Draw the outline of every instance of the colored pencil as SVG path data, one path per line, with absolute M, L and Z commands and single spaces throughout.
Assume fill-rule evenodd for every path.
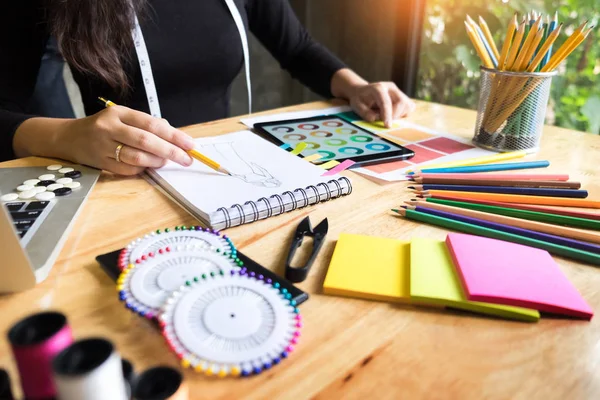
M 576 29 L 556 52 L 550 59 L 546 65 L 542 68 L 542 72 L 547 72 L 555 69 L 558 64 L 568 56 L 577 45 L 576 44 L 582 36 L 582 33 L 585 29 L 589 21 L 585 21 Z
M 538 240 L 563 246 L 566 246 L 600 255 L 600 245 L 573 239 L 566 237 L 562 237 L 557 234 L 539 232 L 534 230 L 520 227 L 510 224 L 494 221 L 495 217 L 499 217 L 492 214 L 480 213 L 472 211 L 476 215 L 464 215 L 453 211 L 423 207 L 416 205 L 415 211 L 421 212 L 437 216 L 484 227 L 504 232 L 527 237 Z M 458 209 L 459 212 L 469 211 L 471 210 L 466 210 Z M 502 217 L 506 219 L 511 217 Z M 480 218 L 483 216 L 487 218 Z
M 485 37 L 490 45 L 492 52 L 496 59 L 500 59 L 500 55 L 497 48 L 490 30 L 485 20 L 480 16 L 479 17 L 479 26 Z
M 494 53 L 492 49 L 492 43 L 489 42 L 484 32 L 468 14 L 467 16 L 467 20 L 470 25 L 477 36 L 480 42 L 483 46 L 490 59 L 492 63 L 494 68 L 497 67 L 498 63 L 497 58 Z
M 428 194 L 421 195 L 424 197 L 439 197 L 441 195 L 451 196 L 466 199 L 476 199 L 498 201 L 510 203 L 561 206 L 567 207 L 590 208 L 600 209 L 600 201 L 582 199 L 564 198 L 540 196 L 520 195 L 507 194 L 489 193 L 462 192 L 454 191 L 444 191 L 430 190 Z
M 414 177 L 420 177 L 423 179 L 435 179 L 439 178 L 452 179 L 475 180 L 483 180 L 487 179 L 496 180 L 505 180 L 526 181 L 530 180 L 545 181 L 569 181 L 569 175 L 565 174 L 516 174 L 511 173 L 505 174 L 483 173 L 423 173 L 419 175 L 414 175 Z
M 520 187 L 492 186 L 458 185 L 430 184 L 417 185 L 409 186 L 409 188 L 420 192 L 439 191 L 451 191 L 477 193 L 491 193 L 536 196 L 561 197 L 568 198 L 587 198 L 589 193 L 585 190 L 581 190 L 560 188 L 542 188 Z
M 510 69 L 514 63 L 518 55 L 524 34 L 525 34 L 525 29 L 526 23 L 522 22 L 518 27 L 517 32 L 515 36 L 510 50 L 506 60 L 505 67 L 506 70 Z
M 516 13 L 510 21 L 500 55 L 498 69 L 503 70 L 506 63 L 512 40 L 517 29 L 518 29 L 518 22 L 517 15 Z
M 494 64 L 491 59 L 480 38 L 478 33 L 475 30 L 469 23 L 465 21 L 465 25 L 467 30 L 467 33 L 481 60 L 484 66 L 488 68 L 494 68 Z
M 515 152 L 510 152 L 495 154 L 484 156 L 460 160 L 441 163 L 430 164 L 423 167 L 428 169 L 435 168 L 447 168 L 454 167 L 471 166 L 494 163 L 496 162 L 512 160 L 525 157 L 528 154 L 524 151 L 513 151 Z M 416 174 L 419 169 L 409 170 L 408 174 Z
M 440 217 L 408 209 L 398 209 L 393 211 L 404 217 L 412 220 L 430 224 L 466 233 L 497 239 L 542 249 L 546 250 L 554 254 L 571 258 L 577 260 L 587 262 L 596 265 L 600 265 L 600 255 L 547 242 L 529 238 L 527 237 L 508 233 L 475 225 L 461 222 L 452 219 Z
M 421 173 L 460 173 L 483 172 L 502 171 L 523 169 L 544 168 L 548 167 L 551 164 L 547 161 L 532 161 L 528 162 L 511 163 L 491 164 L 459 167 L 437 168 L 425 168 L 420 170 Z
M 600 221 L 600 213 L 596 213 L 584 211 L 567 209 L 560 207 L 556 207 L 540 205 L 536 205 L 513 203 L 498 201 L 478 199 L 459 197 L 447 195 L 441 195 L 441 194 L 434 197 L 427 197 L 426 200 L 437 199 L 444 200 L 457 201 L 503 207 L 522 210 L 542 212 L 560 215 Z
M 518 187 L 545 188 L 579 189 L 582 185 L 578 182 L 549 181 L 533 180 L 517 180 L 485 179 L 465 179 L 443 178 L 429 178 L 421 176 L 416 176 L 412 179 L 417 183 L 434 184 L 459 185 L 486 186 Z
M 535 221 L 558 225 L 575 227 L 585 229 L 600 230 L 600 221 L 575 217 L 554 214 L 542 212 L 532 211 L 482 204 L 449 200 L 430 198 L 420 200 L 420 202 L 430 204 L 430 203 L 462 208 L 511 217 L 519 218 L 531 221 Z M 581 238 L 577 239 L 586 240 Z
M 541 64 L 545 53 L 549 52 L 553 44 L 558 37 L 562 29 L 562 23 L 557 28 L 553 30 L 551 34 L 547 38 L 542 46 L 540 50 L 531 62 L 528 68 L 527 67 L 527 72 L 532 72 L 537 69 Z
M 521 49 L 520 48 L 519 54 L 512 65 L 510 67 L 510 71 L 521 71 L 522 69 L 521 65 L 522 65 L 524 61 L 527 54 L 530 54 L 530 49 L 535 41 L 539 33 L 539 24 L 540 18 L 534 25 L 533 25 L 528 33 L 526 38 Z M 541 41 L 541 34 L 540 39 Z
M 554 17 L 554 19 L 549 23 L 548 30 L 548 35 L 549 37 L 551 33 L 553 33 L 557 26 L 558 22 L 558 14 L 556 10 Z M 540 66 L 543 67 L 547 64 L 550 59 L 552 51 L 552 43 L 548 48 L 543 54 L 543 60 Z

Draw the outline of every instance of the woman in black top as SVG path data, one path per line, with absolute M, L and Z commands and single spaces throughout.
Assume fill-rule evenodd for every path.
M 0 9 L 0 160 L 35 155 L 60 158 L 127 175 L 139 173 L 146 167 L 160 167 L 169 159 L 187 167 L 193 161 L 185 151 L 193 147 L 192 138 L 172 126 L 181 126 L 227 117 L 231 82 L 243 67 L 243 52 L 237 28 L 224 0 L 20 0 L 7 2 Z M 244 24 L 292 75 L 314 91 L 326 97 L 332 96 L 349 100 L 354 109 L 366 120 L 382 120 L 389 126 L 394 118 L 404 117 L 415 105 L 392 83 L 369 84 L 349 69 L 331 53 L 312 40 L 296 18 L 287 0 L 234 0 Z M 34 88 L 43 50 L 50 34 L 55 36 L 80 88 L 88 117 L 79 120 L 36 117 L 24 113 Z M 139 18 L 150 59 L 163 119 L 149 116 L 149 106 L 131 34 L 136 14 Z M 97 96 L 104 96 L 121 105 L 105 109 L 97 103 Z M 120 150 L 117 162 L 116 147 Z

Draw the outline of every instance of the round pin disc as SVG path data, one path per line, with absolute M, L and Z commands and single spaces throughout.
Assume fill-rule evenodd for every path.
M 177 227 L 173 230 L 169 229 L 155 231 L 133 241 L 122 250 L 119 256 L 118 265 L 121 270 L 141 259 L 142 255 L 154 254 L 162 251 L 175 249 L 179 246 L 202 244 L 213 248 L 217 251 L 227 255 L 231 254 L 237 256 L 237 251 L 232 242 L 228 237 L 210 229 L 206 229 L 198 226 L 199 227 Z
M 260 373 L 278 363 L 293 350 L 300 334 L 301 320 L 295 301 L 287 298 L 287 289 L 279 289 L 279 284 L 273 283 L 267 278 L 260 276 L 249 276 L 243 267 L 240 271 L 221 276 L 207 277 L 191 283 L 172 293 L 162 310 L 159 321 L 168 344 L 181 360 L 182 366 L 194 368 L 198 372 L 221 377 L 230 376 L 246 376 Z
M 144 256 L 144 259 L 123 271 L 117 281 L 120 299 L 125 302 L 126 307 L 148 318 L 155 318 L 168 296 L 183 285 L 201 277 L 228 273 L 239 265 L 236 259 L 220 254 L 204 245 L 198 245 L 193 248 L 180 251 L 175 250 L 152 256 Z

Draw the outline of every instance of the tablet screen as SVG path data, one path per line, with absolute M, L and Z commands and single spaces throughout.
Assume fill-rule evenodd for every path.
M 284 121 L 277 123 L 261 124 L 261 128 L 282 142 L 287 144 L 294 149 L 299 142 L 304 142 L 308 145 L 301 153 L 304 157 L 318 152 L 322 157 L 319 161 L 337 160 L 349 158 L 354 159 L 358 157 L 373 156 L 367 158 L 386 158 L 386 156 L 398 155 L 399 151 L 411 153 L 411 151 L 379 137 L 371 133 L 334 116 L 321 117 L 295 121 Z

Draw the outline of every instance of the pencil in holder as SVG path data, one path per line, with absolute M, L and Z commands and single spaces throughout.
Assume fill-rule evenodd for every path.
M 500 71 L 481 67 L 481 80 L 477 119 L 473 143 L 480 147 L 495 151 L 503 152 L 523 150 L 536 151 L 539 147 L 543 129 L 552 78 L 556 72 L 540 73 L 516 72 Z

